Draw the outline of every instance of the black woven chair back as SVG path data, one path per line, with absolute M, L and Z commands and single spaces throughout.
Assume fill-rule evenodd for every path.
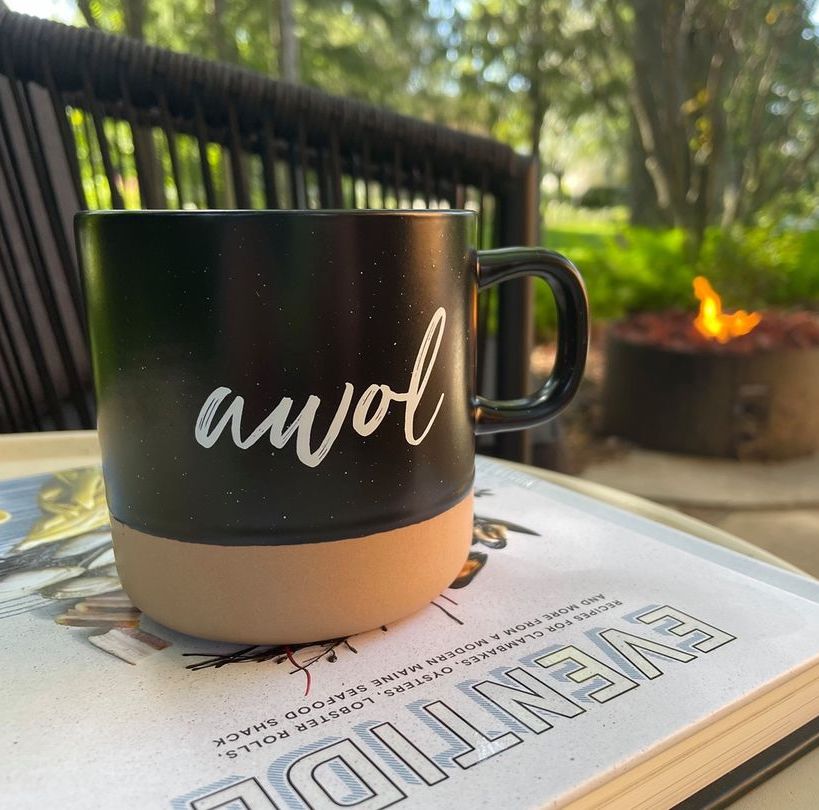
M 284 84 L 245 70 L 163 50 L 89 29 L 77 29 L 11 12 L 0 6 L 0 412 L 0 432 L 93 427 L 94 415 L 90 370 L 71 220 L 77 210 L 104 208 L 475 208 L 482 247 L 534 242 L 537 202 L 532 162 L 502 144 L 303 87 Z M 497 396 L 517 396 L 527 387 L 527 353 L 531 324 L 531 302 L 526 284 L 506 284 L 499 294 L 497 356 L 503 360 L 488 375 Z M 514 437 L 497 448 L 501 455 L 521 458 L 525 453 L 523 439 Z M 488 318 L 489 298 L 482 296 L 481 319 Z

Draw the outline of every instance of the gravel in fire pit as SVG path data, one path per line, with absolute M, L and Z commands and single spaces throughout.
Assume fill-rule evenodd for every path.
M 774 349 L 794 348 L 799 349 L 819 346 L 819 313 L 808 311 L 782 311 L 770 310 L 762 312 L 762 321 L 751 333 L 734 338 L 725 344 L 706 338 L 697 331 L 693 324 L 694 314 L 686 311 L 651 312 L 635 314 L 611 327 L 613 334 L 622 339 L 639 344 L 652 345 L 671 350 L 724 353 L 749 354 Z

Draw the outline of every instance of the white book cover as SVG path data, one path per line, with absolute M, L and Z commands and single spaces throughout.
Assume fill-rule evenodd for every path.
M 247 648 L 179 635 L 140 614 L 118 587 L 98 469 L 0 483 L 0 671 L 2 677 L 0 805 L 17 808 L 174 808 L 187 810 L 357 807 L 557 807 L 584 793 L 819 660 L 819 584 L 748 559 L 485 460 L 478 461 L 474 543 L 458 581 L 422 612 L 385 628 L 309 646 Z

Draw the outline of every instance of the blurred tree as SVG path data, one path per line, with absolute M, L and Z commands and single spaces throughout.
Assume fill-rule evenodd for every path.
M 424 63 L 427 86 L 425 99 L 446 96 L 449 102 L 443 121 L 490 134 L 540 159 L 541 174 L 554 177 L 558 199 L 565 194 L 563 179 L 593 141 L 604 152 L 613 147 L 612 133 L 626 131 L 620 123 L 626 114 L 625 93 L 627 75 L 623 50 L 610 54 L 606 34 L 600 30 L 599 0 L 439 0 L 429 4 L 427 44 L 431 54 Z
M 291 82 L 297 81 L 473 131 L 488 133 L 541 158 L 544 169 L 560 181 L 572 164 L 598 149 L 613 166 L 629 160 L 633 222 L 686 228 L 696 249 L 708 224 L 750 223 L 762 208 L 784 200 L 810 207 L 819 195 L 819 40 L 810 19 L 815 0 L 229 0 L 76 0 L 87 25 L 125 33 L 165 47 L 237 63 Z
M 284 81 L 294 83 L 299 81 L 300 74 L 299 59 L 299 45 L 295 25 L 292 0 L 278 0 L 278 24 L 279 66 L 279 77 Z M 275 48 L 275 41 L 271 43 Z
M 293 5 L 302 57 L 302 81 L 324 90 L 388 106 L 400 111 L 417 114 L 421 105 L 416 104 L 419 92 L 424 95 L 425 83 L 412 82 L 420 70 L 418 53 L 426 32 L 423 23 L 427 4 L 421 0 L 358 0 L 354 2 L 334 0 L 304 0 Z
M 551 109 L 577 103 L 592 87 L 579 73 L 576 52 L 581 46 L 581 34 L 591 20 L 578 3 L 567 4 L 562 0 L 475 0 L 471 2 L 445 1 L 437 4 L 427 23 L 431 25 L 430 39 L 438 50 L 433 61 L 445 66 L 445 83 L 462 119 L 501 136 L 535 156 L 539 155 L 544 118 Z
M 751 221 L 763 203 L 774 195 L 794 190 L 811 173 L 816 177 L 819 145 L 819 46 L 810 19 L 811 3 L 801 0 L 774 3 L 769 0 L 629 0 L 628 4 L 607 0 L 605 14 L 620 46 L 626 48 L 630 58 L 629 104 L 633 123 L 632 154 L 633 220 L 642 224 L 666 223 L 684 228 L 691 236 L 692 247 L 697 250 L 707 224 Z
M 732 130 L 729 145 L 728 174 L 724 197 L 723 224 L 729 225 L 736 221 L 749 222 L 768 203 L 775 199 L 796 194 L 805 189 L 812 189 L 816 201 L 819 190 L 819 39 L 812 23 L 812 2 L 770 3 L 764 15 L 760 15 L 750 27 L 746 25 L 741 40 L 740 58 L 726 102 Z

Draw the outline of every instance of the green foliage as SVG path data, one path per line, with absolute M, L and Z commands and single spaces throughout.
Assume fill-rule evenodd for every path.
M 711 267 L 715 279 L 730 296 L 743 306 L 760 308 L 767 306 L 785 307 L 795 305 L 819 306 L 819 230 L 801 231 L 759 227 L 724 232 L 714 229 L 708 233 L 699 264 L 706 274 Z
M 695 310 L 691 281 L 698 274 L 706 275 L 723 298 L 725 309 L 803 306 L 819 307 L 819 230 L 785 231 L 771 227 L 736 228 L 728 232 L 715 228 L 707 230 L 700 255 L 695 261 L 688 258 L 684 231 L 677 229 L 655 230 L 630 226 L 616 219 L 623 213 L 608 211 L 609 220 L 600 211 L 575 213 L 573 220 L 558 216 L 555 226 L 546 228 L 543 241 L 546 246 L 565 254 L 578 266 L 586 282 L 594 318 L 600 319 L 618 318 L 630 312 L 674 308 Z M 550 292 L 539 284 L 536 290 L 536 307 L 540 337 L 546 336 L 555 324 Z
M 617 186 L 591 186 L 582 196 L 580 202 L 580 206 L 591 208 L 605 208 L 620 204 L 625 204 L 627 196 L 627 189 Z
M 660 309 L 688 304 L 691 297 L 691 283 L 694 273 L 683 261 L 685 237 L 681 230 L 655 231 L 623 225 L 614 227 L 604 222 L 597 225 L 558 227 L 547 230 L 545 240 L 547 246 L 567 255 L 579 268 L 587 285 L 593 317 L 606 319 L 618 317 L 628 312 L 649 309 Z M 536 292 L 538 298 L 549 297 L 548 289 Z M 548 305 L 538 304 L 538 312 L 548 311 Z

